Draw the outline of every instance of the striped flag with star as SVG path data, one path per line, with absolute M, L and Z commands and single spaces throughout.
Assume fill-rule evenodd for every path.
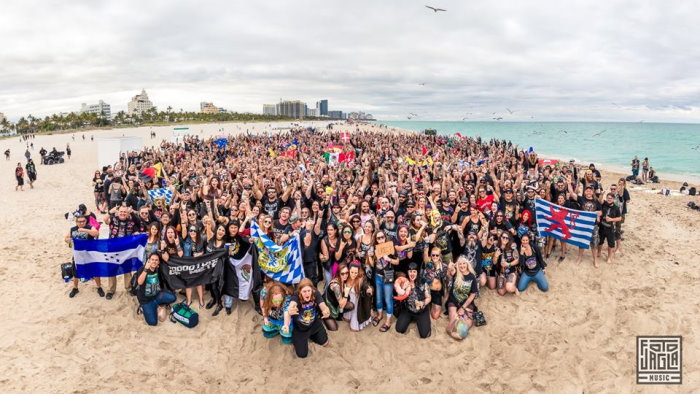
M 139 234 L 131 236 L 110 239 L 92 240 L 73 239 L 73 256 L 76 268 L 76 277 L 85 280 L 97 277 L 113 277 L 138 270 L 143 264 L 147 234 Z

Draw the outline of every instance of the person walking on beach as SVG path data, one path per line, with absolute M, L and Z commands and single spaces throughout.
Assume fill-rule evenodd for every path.
M 29 161 L 26 165 L 25 168 L 26 168 L 30 186 L 31 189 L 33 189 L 33 183 L 36 181 L 37 177 L 36 167 L 32 159 L 29 159 Z
M 67 144 L 66 149 L 66 154 L 69 160 L 71 157 L 71 149 L 69 144 Z
M 18 190 L 22 190 L 23 192 L 24 178 L 24 171 L 22 167 L 21 163 L 17 163 L 17 166 L 15 170 L 15 175 L 17 182 L 16 191 Z

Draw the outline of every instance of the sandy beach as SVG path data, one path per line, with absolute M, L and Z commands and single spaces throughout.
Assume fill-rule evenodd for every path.
M 149 139 L 149 128 L 90 131 L 74 134 L 42 135 L 32 140 L 37 164 L 40 148 L 64 150 L 69 142 L 74 156 L 61 165 L 39 166 L 35 189 L 15 193 L 14 168 L 20 161 L 24 166 L 24 145 L 17 137 L 0 141 L 1 150 L 12 149 L 12 157 L 0 165 L 3 176 L 2 257 L 0 280 L 5 298 L 5 312 L 0 322 L 0 350 L 4 359 L 0 367 L 0 385 L 4 392 L 108 392 L 120 391 L 197 392 L 299 392 L 306 387 L 311 392 L 454 392 L 463 387 L 475 392 L 549 392 L 556 393 L 607 392 L 693 392 L 700 388 L 700 302 L 695 298 L 700 281 L 700 259 L 697 247 L 700 243 L 700 213 L 684 207 L 692 198 L 700 205 L 698 197 L 658 195 L 641 190 L 630 190 L 632 199 L 624 230 L 623 256 L 617 256 L 614 264 L 593 268 L 588 251 L 581 265 L 574 265 L 575 250 L 560 265 L 552 258 L 547 272 L 551 289 L 547 294 L 532 288 L 518 296 L 499 297 L 494 291 L 483 290 L 479 305 L 489 325 L 470 330 L 468 340 L 456 342 L 444 333 L 445 317 L 434 323 L 432 338 L 420 341 L 414 324 L 404 336 L 392 330 L 383 334 L 373 327 L 355 334 L 344 324 L 330 335 L 330 347 L 311 346 L 309 359 L 297 360 L 291 347 L 261 336 L 262 319 L 249 304 L 235 304 L 232 316 L 211 317 L 211 311 L 202 312 L 200 325 L 191 330 L 166 321 L 153 329 L 136 314 L 136 300 L 124 292 L 120 277 L 116 296 L 110 302 L 97 296 L 94 283 L 81 284 L 78 296 L 69 299 L 70 287 L 61 280 L 59 265 L 70 261 L 71 251 L 62 240 L 71 225 L 62 215 L 83 203 L 95 211 L 90 179 L 97 168 L 96 145 L 89 137 L 140 136 L 148 147 L 171 135 L 173 126 L 153 127 L 158 139 Z M 683 384 L 679 386 L 640 386 L 635 383 L 637 335 L 683 335 Z M 262 130 L 280 125 L 223 123 L 190 126 L 190 132 L 204 136 Z M 604 186 L 616 180 L 621 175 L 604 171 Z M 676 181 L 655 186 L 679 190 Z

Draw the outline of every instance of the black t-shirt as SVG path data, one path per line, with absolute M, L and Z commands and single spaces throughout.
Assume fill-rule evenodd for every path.
M 145 304 L 153 300 L 158 294 L 161 290 L 159 273 L 157 271 L 147 270 L 147 274 L 143 284 L 138 287 L 137 293 L 137 297 L 140 304 Z M 139 277 L 145 268 L 143 267 L 137 271 L 136 276 Z
M 608 216 L 613 219 L 621 216 L 620 208 L 613 203 L 609 205 L 605 201 L 602 205 L 601 225 L 608 228 L 612 227 L 613 223 L 608 222 L 604 219 Z
M 490 247 L 481 247 L 481 260 L 479 263 L 483 271 L 488 273 L 496 269 L 496 262 L 494 261 L 494 257 L 496 249 L 496 245 L 495 244 Z
M 593 212 L 600 211 L 602 207 L 599 201 L 594 199 L 588 199 L 581 195 L 578 199 L 579 206 L 580 206 L 582 210 L 589 212 Z
M 499 209 L 503 211 L 505 215 L 505 217 L 511 224 L 515 224 L 515 217 L 518 210 L 519 206 L 518 202 L 513 198 L 510 202 L 505 200 L 505 198 L 501 197 Z
M 267 214 L 271 216 L 275 219 L 279 219 L 279 210 L 284 206 L 282 200 L 277 196 L 274 201 L 270 200 L 267 195 L 264 195 L 261 201 L 262 203 L 262 210 Z
M 78 230 L 79 226 L 73 226 L 70 230 L 71 238 L 75 239 L 92 240 L 97 239 L 86 232 L 79 232 Z M 84 229 L 91 230 L 92 228 L 89 224 L 85 224 Z
M 273 231 L 275 235 L 275 238 L 278 239 L 283 235 L 288 234 L 292 232 L 292 228 L 291 224 L 287 223 L 288 224 L 281 224 L 280 221 L 276 220 L 273 223 Z
M 300 232 L 300 238 L 302 245 L 302 251 L 303 261 L 306 263 L 317 261 L 318 257 L 320 239 L 313 229 L 309 230 L 302 228 Z M 309 246 L 307 247 L 304 240 L 309 232 L 311 235 L 311 241 Z
M 465 236 L 472 232 L 476 234 L 478 234 L 481 229 L 482 225 L 481 221 L 477 219 L 476 222 L 472 221 L 470 217 L 467 221 L 464 232 L 465 232 Z
M 476 278 L 473 274 L 469 273 L 467 275 L 463 275 L 457 272 L 451 283 L 448 301 L 458 307 L 465 306 L 470 306 L 468 305 L 464 305 L 465 302 L 471 294 L 476 294 L 478 290 Z M 462 280 L 458 283 L 456 279 L 458 275 L 462 275 Z
M 394 223 L 393 229 L 388 227 L 386 222 L 380 225 L 380 229 L 385 235 L 387 239 L 387 241 L 395 241 L 398 237 L 398 224 Z
M 294 325 L 294 329 L 305 331 L 309 329 L 320 320 L 322 315 L 319 306 L 324 301 L 321 294 L 318 290 L 314 289 L 314 294 L 309 302 L 301 302 L 297 294 L 296 293 L 291 296 L 291 300 L 297 304 L 299 314 L 291 317 Z
M 467 240 L 461 254 L 465 256 L 470 263 L 474 261 L 473 266 L 477 277 L 479 277 L 483 271 L 481 263 L 482 259 L 482 248 L 481 244 L 478 240 L 473 247 L 470 247 Z

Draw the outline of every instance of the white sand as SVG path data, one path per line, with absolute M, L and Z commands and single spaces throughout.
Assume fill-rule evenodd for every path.
M 93 282 L 81 284 L 78 296 L 68 299 L 69 286 L 60 279 L 59 264 L 70 260 L 70 250 L 62 241 L 70 225 L 62 215 L 83 202 L 94 209 L 90 180 L 96 168 L 95 142 L 81 140 L 79 132 L 73 142 L 70 134 L 37 137 L 33 154 L 37 159 L 40 147 L 64 149 L 70 141 L 74 157 L 63 165 L 39 166 L 36 189 L 14 192 L 14 165 L 24 161 L 24 149 L 17 138 L 0 141 L 0 150 L 12 148 L 12 159 L 1 163 L 3 177 L 2 252 L 0 281 L 5 299 L 0 328 L 0 351 L 4 358 L 0 366 L 0 386 L 3 392 L 185 391 L 298 392 L 307 387 L 313 392 L 454 392 L 458 390 L 485 392 L 627 392 L 636 391 L 691 392 L 700 388 L 700 346 L 697 335 L 700 328 L 699 213 L 683 207 L 691 197 L 663 196 L 632 190 L 632 204 L 625 228 L 624 256 L 618 256 L 615 264 L 593 268 L 588 253 L 582 265 L 574 266 L 575 255 L 572 251 L 560 266 L 552 258 L 547 272 L 551 289 L 545 294 L 532 287 L 518 297 L 500 297 L 493 291 L 483 291 L 480 303 L 489 325 L 471 330 L 467 340 L 457 343 L 444 333 L 445 317 L 433 323 L 433 336 L 420 341 L 414 325 L 405 336 L 371 327 L 360 333 L 351 333 L 345 323 L 331 336 L 330 348 L 311 347 L 309 359 L 297 360 L 291 347 L 261 337 L 261 319 L 248 304 L 235 305 L 233 315 L 212 318 L 209 311 L 202 312 L 200 325 L 192 330 L 166 322 L 152 329 L 135 312 L 135 300 L 124 292 L 120 277 L 117 294 L 111 302 L 97 296 Z M 636 335 L 683 335 L 683 386 L 636 386 L 635 382 L 635 339 Z M 170 134 L 172 127 L 158 127 L 158 140 L 150 140 L 147 128 L 87 132 L 88 136 L 142 135 L 147 146 Z M 192 131 L 215 135 L 221 126 L 228 132 L 260 129 L 268 125 L 258 124 L 190 125 Z M 605 185 L 613 181 L 618 175 L 605 174 Z

